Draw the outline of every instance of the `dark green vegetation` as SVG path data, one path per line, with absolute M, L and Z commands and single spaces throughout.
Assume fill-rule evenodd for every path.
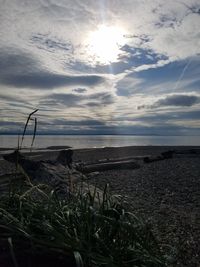
M 121 197 L 111 197 L 106 186 L 104 192 L 103 199 L 95 203 L 95 194 L 78 192 L 66 200 L 59 200 L 53 191 L 49 191 L 48 186 L 41 185 L 29 187 L 23 185 L 14 189 L 10 195 L 1 198 L 0 207 L 0 265 L 5 267 L 10 266 L 18 267 L 25 266 L 100 266 L 150 266 L 154 267 L 159 266 L 164 266 L 164 262 L 156 242 L 150 228 L 131 213 L 127 212 L 123 207 L 123 202 Z

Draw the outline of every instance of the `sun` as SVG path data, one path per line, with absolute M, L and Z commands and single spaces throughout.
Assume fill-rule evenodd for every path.
M 90 33 L 88 36 L 87 42 L 88 46 L 88 53 L 93 57 L 95 61 L 97 61 L 102 64 L 109 64 L 109 63 L 117 61 L 117 59 L 120 53 L 120 49 L 125 43 L 125 37 L 124 39 L 125 34 L 124 30 L 118 27 L 112 27 L 101 25 L 103 26 L 99 26 L 97 30 Z

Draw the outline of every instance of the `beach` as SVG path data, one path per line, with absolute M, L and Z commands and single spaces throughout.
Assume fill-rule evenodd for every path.
M 171 266 L 185 266 L 195 267 L 199 266 L 200 260 L 200 247 L 199 243 L 200 237 L 200 154 L 185 153 L 183 151 L 195 149 L 200 150 L 200 147 L 138 146 L 132 147 L 116 147 L 80 149 L 74 150 L 73 161 L 77 163 L 84 162 L 96 162 L 100 160 L 130 157 L 136 157 L 135 161 L 141 166 L 137 169 L 123 169 L 102 171 L 88 174 L 88 182 L 102 189 L 108 184 L 112 194 L 119 194 L 126 197 L 127 205 L 129 209 L 147 221 L 153 228 L 153 230 L 163 251 L 170 256 Z M 183 152 L 171 158 L 153 162 L 147 164 L 143 162 L 143 156 L 156 156 L 168 150 L 178 150 Z M 53 150 L 37 151 L 28 155 L 38 160 L 55 159 L 59 150 Z M 1 158 L 0 163 L 0 174 L 2 178 L 7 173 L 12 173 L 15 167 Z

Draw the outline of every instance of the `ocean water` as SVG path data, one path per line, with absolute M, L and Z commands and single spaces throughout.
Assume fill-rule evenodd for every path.
M 200 146 L 200 136 L 142 136 L 120 135 L 67 135 L 39 135 L 35 137 L 34 147 L 35 149 L 40 148 L 45 148 L 49 146 L 69 146 L 75 148 L 81 148 L 104 147 L 109 147 L 132 146 L 158 146 L 162 145 L 171 146 Z M 12 135 L 0 135 L 0 148 L 17 148 L 18 136 Z M 28 148 L 31 144 L 32 136 L 26 136 L 24 142 L 23 146 Z

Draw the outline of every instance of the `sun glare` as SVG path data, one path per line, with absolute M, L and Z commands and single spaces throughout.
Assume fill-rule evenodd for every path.
M 116 61 L 120 52 L 120 47 L 124 44 L 125 44 L 124 32 L 121 28 L 115 27 L 101 26 L 95 31 L 90 33 L 88 37 L 87 44 L 88 42 L 88 53 L 93 56 L 95 60 L 103 64 L 107 64 Z

